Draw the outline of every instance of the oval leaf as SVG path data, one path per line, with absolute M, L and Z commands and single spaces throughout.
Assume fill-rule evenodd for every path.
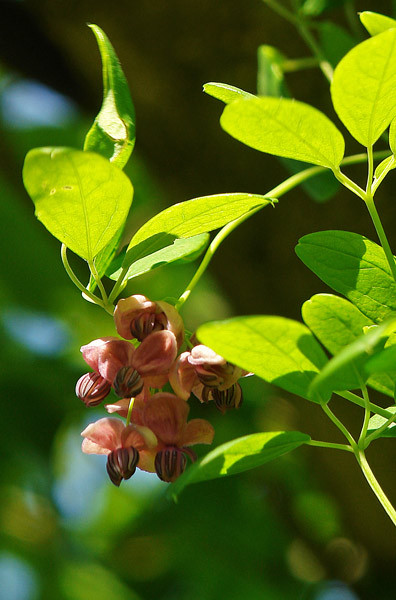
M 334 107 L 339 117 L 351 134 L 362 144 L 367 147 L 371 146 L 387 128 L 396 114 L 396 30 L 392 29 L 384 32 L 361 43 L 351 50 L 340 62 L 335 70 L 331 88 L 332 99 Z
M 257 433 L 233 440 L 218 447 L 190 467 L 169 489 L 169 494 L 175 499 L 186 486 L 190 484 L 235 474 L 260 466 L 285 454 L 310 441 L 310 435 L 298 432 L 288 431 L 286 432 L 273 432 Z
M 105 33 L 96 25 L 89 25 L 96 38 L 102 59 L 103 73 L 103 101 L 102 106 L 85 140 L 84 150 L 93 151 L 100 153 L 122 169 L 126 164 L 133 149 L 135 141 L 135 113 L 126 79 L 114 49 Z
M 209 95 L 217 99 L 222 101 L 227 104 L 236 100 L 243 98 L 254 98 L 255 96 L 250 93 L 233 86 L 222 83 L 210 82 L 203 85 L 203 91 Z
M 326 363 L 327 359 L 322 349 L 312 334 L 306 326 L 294 320 L 273 316 L 246 316 L 223 321 L 208 323 L 198 328 L 197 335 L 199 340 L 229 361 L 267 381 L 301 397 L 309 399 L 308 389 L 312 380 Z M 320 400 L 327 400 L 326 395 Z
M 373 353 L 382 350 L 384 343 L 391 333 L 395 331 L 396 327 L 396 317 L 377 326 L 370 328 L 367 333 L 363 334 L 353 342 L 347 346 L 338 354 L 326 364 L 320 373 L 316 376 L 311 385 L 308 393 L 314 398 L 317 393 L 320 396 L 336 391 L 340 391 L 356 389 L 360 388 L 367 379 L 368 375 L 363 367 Z
M 274 199 L 259 195 L 240 193 L 231 193 L 200 197 L 173 205 L 156 215 L 139 229 L 130 242 L 128 250 L 145 240 L 155 237 L 155 243 L 159 243 L 161 239 L 159 234 L 166 236 L 168 244 L 170 236 L 184 238 L 191 237 L 202 233 L 206 233 L 219 228 L 249 212 L 274 203 Z
M 133 191 L 131 182 L 123 172 L 97 153 L 79 151 L 66 148 L 39 148 L 30 151 L 26 157 L 23 170 L 23 178 L 26 189 L 35 204 L 37 217 L 53 235 L 74 252 L 86 260 L 92 260 L 110 241 L 124 223 L 131 204 Z
M 236 139 L 257 150 L 283 157 L 295 159 L 333 169 L 337 169 L 343 157 L 344 151 L 344 141 L 342 135 L 335 126 L 323 113 L 308 105 L 294 100 L 266 97 L 240 100 L 231 103 L 225 108 L 220 121 L 224 130 Z
M 360 20 L 364 26 L 371 36 L 377 35 L 389 29 L 396 27 L 396 21 L 390 17 L 377 13 L 369 11 L 362 11 L 359 15 Z
M 363 329 L 374 324 L 372 320 L 363 315 L 354 304 L 343 298 L 329 294 L 317 294 L 303 304 L 302 309 L 303 320 L 327 350 L 334 355 L 338 354 L 343 348 L 357 339 L 363 333 Z M 394 378 L 383 372 L 381 374 L 370 378 L 367 383 L 375 389 L 393 397 L 394 391 Z
M 154 269 L 179 260 L 190 261 L 195 260 L 205 249 L 209 241 L 209 235 L 205 233 L 188 238 L 177 238 L 171 243 L 153 252 L 152 250 L 156 243 L 152 237 L 134 247 L 129 251 L 129 255 L 124 259 L 124 269 L 130 260 L 131 264 L 125 277 L 131 279 L 143 274 Z M 117 280 L 121 273 L 120 268 L 109 276 L 112 280 Z M 160 245 L 166 243 L 164 236 L 160 235 Z M 149 248 L 151 253 L 145 254 Z
M 336 291 L 344 295 L 367 317 L 377 323 L 383 320 L 392 312 L 396 311 L 396 285 L 392 276 L 382 248 L 365 237 L 355 233 L 329 230 L 307 235 L 300 239 L 295 250 L 298 256 L 319 278 Z
M 257 56 L 258 63 L 257 82 L 257 88 L 259 96 L 287 97 L 289 94 L 284 79 L 283 64 L 287 58 L 273 46 L 266 45 L 262 45 L 258 47 Z
M 369 421 L 367 435 L 373 433 L 377 430 L 384 425 L 387 420 L 383 417 L 379 415 L 374 415 Z M 396 437 L 396 422 L 392 422 L 377 438 L 392 438 Z M 396 406 L 391 406 L 385 409 L 391 413 L 396 413 Z

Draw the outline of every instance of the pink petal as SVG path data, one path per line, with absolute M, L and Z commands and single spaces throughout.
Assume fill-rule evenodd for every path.
M 225 359 L 219 355 L 209 348 L 203 345 L 197 345 L 192 348 L 191 353 L 189 360 L 190 364 L 198 366 L 199 365 L 225 365 L 226 363 Z
M 81 434 L 85 438 L 86 438 L 104 450 L 112 451 L 122 446 L 121 441 L 121 436 L 122 432 L 125 427 L 124 423 L 118 419 L 112 418 L 103 418 L 98 421 L 89 424 Z M 90 445 L 86 444 L 87 448 Z M 99 452 L 102 453 L 109 453 L 107 452 Z
M 155 435 L 148 427 L 132 424 L 126 427 L 122 435 L 123 447 L 133 446 L 140 451 L 140 450 L 145 449 L 153 449 L 157 447 L 158 443 L 157 437 Z
M 125 398 L 115 402 L 112 404 L 106 404 L 104 405 L 106 410 L 109 414 L 116 413 L 123 417 L 126 417 L 128 412 L 130 400 L 129 398 Z
M 168 303 L 163 301 L 156 301 L 157 309 L 156 313 L 160 311 L 165 314 L 167 321 L 167 325 L 166 329 L 170 331 L 176 336 L 177 343 L 179 349 L 184 339 L 184 324 L 182 319 L 179 313 L 175 308 L 175 307 Z
M 188 404 L 183 400 L 172 394 L 162 392 L 152 396 L 145 404 L 143 414 L 144 424 L 155 433 L 158 439 L 166 445 L 173 445 L 177 446 L 186 424 L 189 408 Z
M 96 454 L 100 455 L 102 454 L 106 455 L 110 453 L 112 451 L 111 450 L 104 448 L 88 439 L 89 438 L 85 438 L 82 443 L 82 451 L 83 453 L 92 454 Z
M 143 450 L 139 452 L 139 457 L 138 468 L 144 471 L 148 472 L 155 473 L 155 462 L 156 450 Z
M 155 303 L 151 301 L 143 295 L 133 295 L 128 298 L 119 300 L 114 312 L 114 316 L 116 328 L 119 335 L 125 339 L 134 339 L 130 329 L 131 321 L 143 312 L 150 312 L 154 313 L 156 308 Z
M 169 381 L 176 395 L 185 400 L 188 400 L 192 389 L 194 385 L 198 380 L 195 369 L 196 368 L 189 363 L 190 352 L 183 352 L 174 363 L 169 373 Z
M 180 440 L 180 446 L 188 446 L 196 444 L 211 444 L 215 433 L 213 426 L 205 419 L 193 419 L 187 423 Z
M 107 337 L 100 338 L 81 348 L 84 359 L 91 367 L 105 379 L 112 383 L 118 371 L 121 367 L 131 365 L 133 359 L 134 349 L 133 344 L 115 337 Z
M 140 375 L 144 376 L 160 375 L 168 372 L 176 357 L 177 353 L 177 343 L 174 334 L 165 330 L 152 333 L 144 339 L 136 351 L 133 360 L 133 365 Z

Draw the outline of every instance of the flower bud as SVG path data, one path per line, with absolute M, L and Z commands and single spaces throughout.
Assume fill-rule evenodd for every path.
M 112 385 L 99 374 L 94 372 L 90 372 L 82 376 L 77 382 L 75 390 L 77 396 L 84 402 L 87 407 L 95 406 L 101 403 L 104 398 L 109 394 Z
M 162 481 L 169 482 L 175 481 L 185 470 L 187 459 L 182 449 L 175 447 L 168 447 L 156 453 L 155 462 L 155 469 L 158 476 Z
M 142 342 L 150 333 L 166 329 L 166 318 L 161 319 L 162 314 L 158 315 L 154 313 L 142 313 L 130 322 L 130 331 L 132 336 Z M 161 322 L 161 320 L 165 322 Z
M 113 387 L 117 395 L 121 398 L 126 398 L 135 397 L 142 391 L 143 387 L 143 381 L 138 373 L 133 366 L 126 366 L 119 369 L 113 382 Z
M 123 479 L 127 480 L 134 474 L 139 458 L 139 452 L 133 447 L 131 446 L 127 448 L 119 448 L 113 451 L 108 454 L 106 469 L 112 483 L 118 487 Z
M 235 383 L 230 387 L 225 390 L 212 389 L 211 392 L 212 396 L 217 408 L 224 414 L 228 410 L 233 408 L 237 409 L 242 403 L 243 398 L 242 394 L 242 390 L 239 384 Z

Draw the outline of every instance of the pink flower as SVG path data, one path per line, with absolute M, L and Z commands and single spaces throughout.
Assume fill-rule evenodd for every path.
M 176 338 L 178 349 L 182 343 L 184 338 L 184 327 L 183 322 L 177 310 L 170 304 L 162 301 L 154 302 L 142 295 L 133 295 L 128 298 L 119 300 L 115 309 L 114 316 L 117 331 L 122 338 L 127 339 L 137 339 L 141 342 L 154 332 L 166 330 L 174 334 Z
M 197 345 L 189 352 L 182 353 L 175 362 L 169 374 L 169 380 L 173 389 L 177 395 L 185 400 L 189 398 L 192 391 L 203 403 L 213 399 L 217 407 L 223 413 L 228 409 L 233 407 L 238 408 L 242 401 L 242 391 L 237 381 L 242 376 L 246 374 L 242 369 L 228 362 L 222 357 L 209 348 L 203 345 Z
M 136 350 L 130 342 L 113 337 L 100 338 L 81 348 L 84 359 L 91 368 L 105 380 L 111 384 L 117 394 L 121 397 L 132 397 L 137 395 L 142 391 L 143 386 L 161 388 L 168 380 L 168 374 L 177 354 L 177 345 L 175 335 L 169 331 L 157 331 L 144 340 Z
M 157 446 L 157 438 L 148 428 L 134 425 L 125 426 L 121 420 L 112 418 L 104 418 L 87 426 L 81 434 L 84 438 L 82 445 L 82 452 L 89 454 L 104 454 L 108 456 L 106 466 L 109 478 L 118 487 L 123 479 L 130 479 L 139 463 L 145 464 L 145 454 L 148 454 L 151 462 L 151 449 Z
M 132 412 L 132 420 L 140 423 L 152 431 L 158 439 L 158 445 L 152 453 L 153 462 L 151 471 L 156 471 L 160 479 L 169 482 L 174 481 L 185 469 L 188 456 L 192 461 L 196 460 L 196 454 L 188 447 L 200 443 L 211 444 L 214 436 L 214 430 L 211 424 L 203 419 L 194 419 L 187 422 L 189 407 L 185 401 L 173 394 L 160 392 L 150 397 L 147 401 L 136 406 Z

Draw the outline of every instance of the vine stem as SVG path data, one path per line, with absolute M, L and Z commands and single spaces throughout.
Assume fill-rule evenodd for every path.
M 328 403 L 322 403 L 321 406 L 325 413 L 340 431 L 341 431 L 348 441 L 352 449 L 355 454 L 359 451 L 358 445 L 348 430 L 340 420 L 336 416 L 331 410 L 327 404 Z
M 175 306 L 178 311 L 188 298 L 191 292 L 196 285 L 208 266 L 215 252 L 223 240 L 238 226 L 263 207 L 259 207 L 252 210 L 224 226 L 215 237 L 209 246 L 201 263 L 193 277 L 182 294 L 179 298 Z M 318 174 L 327 171 L 326 167 L 316 166 L 304 170 L 291 176 L 268 192 L 266 196 L 274 198 L 279 198 L 289 191 L 305 181 Z M 360 163 L 366 160 L 366 154 L 361 153 L 356 155 L 352 155 L 344 159 L 341 164 L 348 165 Z M 355 184 L 340 171 L 339 180 L 345 185 L 346 181 L 355 186 L 354 192 L 360 197 L 364 197 L 364 191 Z M 117 290 L 121 288 L 127 269 L 123 269 L 125 273 L 121 275 L 115 287 L 119 286 Z M 374 154 L 378 158 L 386 157 L 390 151 L 379 151 Z M 115 299 L 114 288 L 110 296 L 110 300 Z
M 394 508 L 384 492 L 381 487 L 370 467 L 367 461 L 364 451 L 359 448 L 355 453 L 356 458 L 363 473 L 368 483 L 382 506 L 395 526 L 396 526 L 396 512 Z
M 346 451 L 354 453 L 353 449 L 350 445 L 334 443 L 320 441 L 314 440 L 310 440 L 310 441 L 305 443 L 308 445 L 332 449 L 337 449 Z
M 88 290 L 86 288 L 82 283 L 77 277 L 71 267 L 68 261 L 67 254 L 67 249 L 66 245 L 62 243 L 61 248 L 61 256 L 63 265 L 68 275 L 77 288 L 94 303 L 98 305 L 103 307 L 103 302 L 98 297 L 93 294 Z
M 129 404 L 128 411 L 126 419 L 126 425 L 127 427 L 130 423 L 131 419 L 132 411 L 134 404 L 135 399 L 136 398 L 132 397 Z
M 343 392 L 333 392 L 337 395 L 365 409 L 365 403 L 364 399 L 357 395 L 348 391 Z M 383 417 L 387 419 L 392 418 L 393 414 L 389 411 L 375 404 L 370 402 L 369 405 L 370 411 Z

